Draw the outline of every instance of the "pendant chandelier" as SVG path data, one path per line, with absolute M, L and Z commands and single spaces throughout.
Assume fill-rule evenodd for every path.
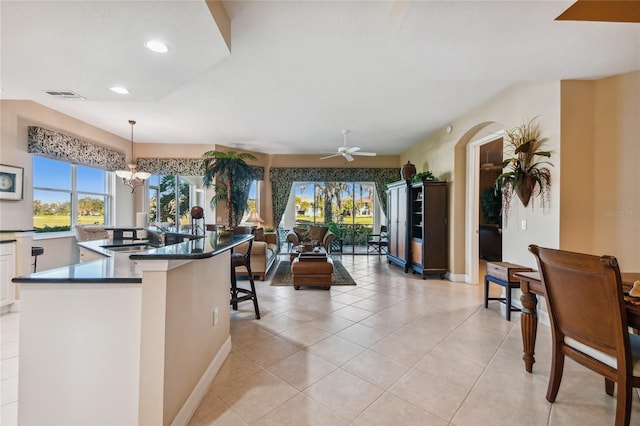
M 133 154 L 133 127 L 137 122 L 133 120 L 128 121 L 131 126 L 131 162 L 128 166 L 129 170 L 118 170 L 115 172 L 118 177 L 121 178 L 123 183 L 131 188 L 131 192 L 133 193 L 137 187 L 144 185 L 144 181 L 150 177 L 151 173 L 136 171 L 137 167 L 134 163 Z

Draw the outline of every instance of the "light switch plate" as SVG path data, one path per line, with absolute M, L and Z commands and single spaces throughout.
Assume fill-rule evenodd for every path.
M 526 220 L 522 220 L 521 223 L 521 228 L 522 230 L 526 230 L 527 228 L 527 222 Z

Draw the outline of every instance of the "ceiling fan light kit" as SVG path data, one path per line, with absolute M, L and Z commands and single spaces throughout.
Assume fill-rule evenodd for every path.
M 335 157 L 342 156 L 349 162 L 354 161 L 353 155 L 360 156 L 376 156 L 377 154 L 373 152 L 368 152 L 360 151 L 361 147 L 351 147 L 347 146 L 347 135 L 351 130 L 342 130 L 343 138 L 343 146 L 338 147 L 337 152 L 331 155 L 319 158 L 322 160 Z

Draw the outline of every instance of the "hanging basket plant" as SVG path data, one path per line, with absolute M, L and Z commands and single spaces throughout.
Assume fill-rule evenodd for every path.
M 503 161 L 503 171 L 495 181 L 495 191 L 502 194 L 502 213 L 506 221 L 514 193 L 526 208 L 529 205 L 531 198 L 539 197 L 541 209 L 550 204 L 551 174 L 547 166 L 554 166 L 549 162 L 541 159 L 550 158 L 551 152 L 540 149 L 547 139 L 540 136 L 539 126 L 535 122 L 536 116 L 531 121 L 506 131 L 507 151 L 511 156 Z

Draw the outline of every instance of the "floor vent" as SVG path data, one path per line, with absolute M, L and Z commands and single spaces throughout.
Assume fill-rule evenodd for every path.
M 61 99 L 86 100 L 86 98 L 74 92 L 70 91 L 46 91 L 46 93 L 56 98 Z

